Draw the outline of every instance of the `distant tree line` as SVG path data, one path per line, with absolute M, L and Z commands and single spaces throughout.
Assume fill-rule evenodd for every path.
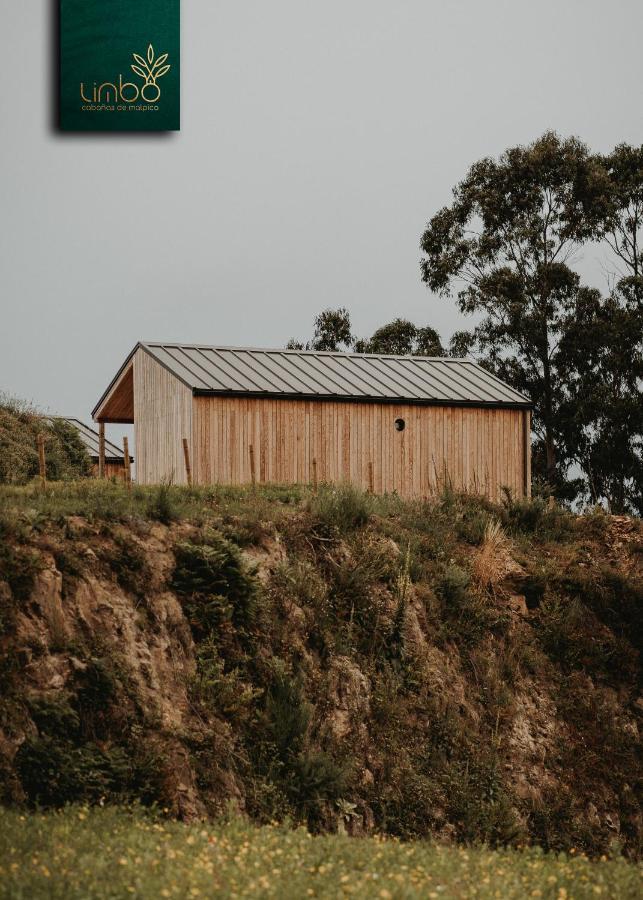
M 325 310 L 315 318 L 313 338 L 305 345 L 292 340 L 288 346 L 322 350 L 427 355 L 473 356 L 484 366 L 530 397 L 533 403 L 533 468 L 535 477 L 562 500 L 606 504 L 614 512 L 643 512 L 643 148 L 623 144 L 607 155 L 592 154 L 582 142 L 549 132 L 529 146 L 508 149 L 498 160 L 484 159 L 474 164 L 453 191 L 453 202 L 432 216 L 422 236 L 421 276 L 434 294 L 455 301 L 463 314 L 476 316 L 476 326 L 454 334 L 446 350 L 435 330 L 398 318 L 376 330 L 369 340 L 355 338 L 347 309 Z M 604 292 L 585 284 L 573 266 L 583 249 L 601 253 L 609 259 Z
M 390 323 L 378 328 L 370 338 L 360 339 L 353 335 L 349 311 L 345 308 L 323 310 L 314 318 L 313 338 L 306 343 L 292 339 L 287 343 L 287 349 L 304 349 L 322 351 L 369 353 L 400 355 L 443 356 L 447 355 L 436 330 L 428 326 L 419 328 L 406 319 L 397 318 Z

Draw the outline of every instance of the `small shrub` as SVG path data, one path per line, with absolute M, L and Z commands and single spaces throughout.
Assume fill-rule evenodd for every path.
M 73 578 L 79 578 L 83 573 L 84 567 L 82 558 L 68 548 L 59 548 L 54 551 L 54 559 L 57 569 L 63 576 L 67 575 Z
M 204 637 L 229 616 L 236 628 L 248 628 L 253 624 L 256 612 L 257 584 L 254 575 L 245 563 L 237 546 L 216 532 L 210 531 L 201 536 L 200 542 L 182 542 L 175 547 L 176 564 L 172 578 L 172 587 L 183 599 L 184 607 L 197 636 Z
M 28 698 L 27 702 L 30 714 L 39 731 L 50 736 L 65 737 L 71 738 L 78 735 L 80 726 L 80 720 L 78 714 L 71 704 L 71 697 L 67 692 L 58 694 L 39 695 Z
M 191 693 L 193 698 L 226 718 L 239 724 L 248 720 L 252 714 L 253 705 L 262 692 L 244 681 L 237 669 L 226 673 L 224 660 L 220 657 L 216 643 L 211 637 L 198 645 L 196 655 L 196 674 L 191 685 Z
M 448 606 L 456 610 L 460 610 L 467 607 L 469 596 L 470 576 L 465 570 L 455 564 L 451 564 L 444 573 L 437 586 L 437 593 Z
M 36 576 L 43 568 L 42 561 L 37 553 L 20 548 L 14 549 L 7 545 L 0 545 L 0 577 L 8 583 L 15 602 L 22 603 L 28 599 L 34 586 Z
M 468 843 L 482 843 L 494 847 L 505 845 L 525 838 L 515 814 L 512 801 L 503 784 L 498 760 L 493 757 L 476 756 L 457 761 L 449 766 L 443 778 L 449 819 L 455 823 L 459 840 Z
M 393 555 L 389 547 L 370 539 L 355 542 L 349 554 L 340 553 L 337 558 L 329 554 L 326 559 L 324 567 L 329 586 L 328 599 L 332 622 L 334 622 L 334 640 L 336 652 L 350 652 L 351 645 L 359 646 L 362 652 L 375 653 L 385 638 L 384 624 L 388 624 L 388 608 L 391 593 L 396 592 L 400 561 L 397 554 Z M 346 628 L 342 629 L 336 626 L 344 624 Z
M 511 544 L 497 519 L 487 523 L 479 550 L 475 554 L 472 565 L 472 573 L 475 581 L 481 588 L 493 590 L 505 579 L 513 573 L 520 571 L 511 554 Z
M 572 516 L 559 506 L 551 506 L 546 498 L 538 497 L 530 499 L 514 498 L 509 491 L 505 491 L 501 515 L 503 525 L 511 532 L 537 537 L 541 540 L 561 540 L 568 537 L 572 529 Z
M 155 488 L 148 500 L 147 507 L 147 514 L 149 518 L 160 522 L 163 524 L 169 525 L 178 518 L 178 513 L 171 485 L 167 483 L 162 483 Z
M 545 575 L 537 572 L 528 574 L 522 582 L 521 587 L 522 592 L 525 597 L 526 606 L 530 610 L 538 608 L 544 598 L 547 588 L 547 579 Z
M 15 762 L 22 786 L 30 805 L 45 807 L 59 807 L 78 802 L 97 803 L 105 800 L 134 801 L 151 803 L 162 799 L 162 784 L 159 774 L 162 770 L 156 757 L 148 752 L 138 754 L 129 747 L 121 746 L 106 747 L 91 743 L 76 745 L 67 740 L 47 736 L 26 739 L 18 751 Z
M 472 545 L 477 546 L 483 542 L 487 529 L 491 522 L 496 521 L 496 511 L 490 502 L 482 497 L 471 495 L 461 494 L 449 498 L 447 502 L 443 501 L 442 510 L 450 515 L 451 519 L 455 521 L 456 534 L 461 539 Z
M 130 537 L 122 535 L 116 535 L 115 539 L 116 547 L 114 552 L 105 551 L 103 558 L 107 563 L 114 574 L 119 585 L 126 591 L 139 598 L 143 598 L 148 591 L 151 578 L 151 573 L 144 552 Z
M 504 629 L 507 620 L 505 615 L 501 613 L 490 603 L 488 599 L 472 589 L 470 575 L 456 564 L 450 564 L 436 584 L 436 593 L 442 602 L 444 619 L 443 624 L 443 633 L 446 638 L 464 642 L 469 645 L 474 645 L 494 630 Z
M 345 534 L 363 526 L 368 520 L 371 513 L 373 501 L 369 494 L 349 484 L 345 484 L 336 487 L 322 486 L 319 490 L 310 500 L 308 506 L 315 521 L 317 530 L 327 535 Z
M 78 580 L 82 576 L 84 569 L 84 564 L 82 559 L 79 555 L 68 548 L 64 549 L 60 548 L 54 551 L 54 558 L 56 567 L 62 576 L 62 595 L 64 599 L 69 596 Z
M 560 592 L 576 598 L 592 611 L 598 618 L 620 636 L 629 639 L 639 652 L 643 652 L 643 582 L 635 577 L 629 576 L 622 570 L 614 566 L 604 564 L 590 570 L 571 567 L 550 579 L 554 588 Z
M 302 749 L 312 713 L 312 706 L 304 698 L 302 679 L 290 677 L 282 665 L 277 665 L 273 680 L 268 689 L 266 697 L 265 712 L 269 736 L 275 747 L 279 757 L 283 762 Z
M 76 428 L 66 421 L 42 416 L 37 409 L 28 403 L 0 393 L 0 483 L 11 484 L 24 484 L 38 474 L 37 438 L 41 434 L 45 436 L 47 477 L 49 481 L 82 477 L 90 473 L 91 463 L 85 447 Z
M 75 681 L 76 691 L 74 706 L 78 713 L 81 733 L 86 739 L 101 740 L 128 730 L 131 723 L 131 716 L 127 701 L 127 678 L 113 657 L 107 654 L 102 656 L 93 656 L 86 660 L 84 668 L 77 672 Z
M 541 604 L 536 621 L 537 631 L 544 650 L 551 658 L 565 669 L 585 669 L 606 674 L 611 666 L 611 659 L 617 651 L 618 646 L 613 633 L 601 625 L 582 602 L 578 600 L 559 597 L 554 595 L 548 598 Z
M 286 792 L 299 815 L 307 819 L 309 827 L 314 828 L 320 821 L 324 804 L 338 801 L 345 795 L 347 779 L 347 769 L 339 764 L 326 752 L 319 750 L 309 750 L 296 755 L 291 763 L 285 781 Z

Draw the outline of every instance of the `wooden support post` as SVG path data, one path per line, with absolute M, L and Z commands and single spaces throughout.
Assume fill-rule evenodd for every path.
M 317 493 L 318 486 L 317 467 L 317 462 L 316 458 L 312 458 L 312 480 L 313 492 Z
M 252 443 L 249 446 L 250 469 L 251 477 L 251 482 L 253 487 L 255 486 L 256 482 L 255 462 L 254 449 Z
M 105 476 L 105 426 L 104 422 L 99 422 L 99 448 L 98 471 L 98 477 L 102 480 Z
M 46 485 L 46 471 L 45 450 L 44 446 L 45 440 L 45 434 L 39 433 L 37 437 L 37 441 L 39 464 L 39 472 L 41 487 L 44 489 Z
M 128 491 L 131 491 L 131 474 L 130 459 L 128 443 L 128 439 L 125 435 L 123 438 L 124 461 L 125 465 L 125 479 Z
M 190 456 L 188 442 L 187 438 L 183 438 L 182 440 L 185 465 L 188 486 L 192 487 L 192 473 L 190 461 Z
M 374 471 L 373 462 L 369 460 L 368 467 L 369 493 L 374 494 Z

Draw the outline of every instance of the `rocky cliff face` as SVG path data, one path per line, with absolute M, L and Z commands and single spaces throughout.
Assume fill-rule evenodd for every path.
M 247 496 L 233 516 L 212 508 L 208 515 L 166 524 L 136 516 L 111 523 L 72 515 L 5 524 L 0 553 L 0 776 L 5 802 L 51 804 L 141 799 L 186 818 L 218 814 L 230 803 L 261 821 L 289 815 L 319 829 L 383 830 L 403 836 L 434 834 L 445 840 L 529 841 L 601 852 L 616 844 L 635 854 L 642 829 L 637 785 L 640 745 L 641 527 L 638 521 L 601 515 L 577 518 L 538 507 L 496 507 L 468 498 L 450 498 L 434 505 L 376 501 L 345 491 L 288 503 Z

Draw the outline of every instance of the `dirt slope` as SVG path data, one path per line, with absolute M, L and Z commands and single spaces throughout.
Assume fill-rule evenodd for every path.
M 634 856 L 640 848 L 640 733 L 643 710 L 640 682 L 642 528 L 639 521 L 600 515 L 577 518 L 537 503 L 493 507 L 480 500 L 449 496 L 431 505 L 373 499 L 347 491 L 236 496 L 233 512 L 217 495 L 198 497 L 201 513 L 162 525 L 150 511 L 106 522 L 99 516 L 21 513 L 4 519 L 0 539 L 0 777 L 5 802 L 56 805 L 72 800 L 141 799 L 187 818 L 217 814 L 231 803 L 262 822 L 289 816 L 322 830 L 385 831 L 403 836 L 434 834 L 441 839 L 583 848 L 594 853 L 621 847 Z

